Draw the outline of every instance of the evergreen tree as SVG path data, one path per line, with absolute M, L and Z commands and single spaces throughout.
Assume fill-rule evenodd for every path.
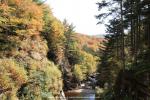
M 113 50 L 113 49 L 118 52 L 112 56 L 113 53 L 107 53 L 108 56 L 103 56 L 101 57 L 102 61 L 99 67 L 99 73 L 104 72 L 104 73 L 99 75 L 100 79 L 104 75 L 105 71 L 109 76 L 104 82 L 112 83 L 110 82 L 112 81 L 108 82 L 109 78 L 114 76 L 110 72 L 114 70 L 112 69 L 111 68 L 111 64 L 106 64 L 109 62 L 114 60 L 117 56 L 122 59 L 117 61 L 119 64 L 120 62 L 119 66 L 120 70 L 115 73 L 114 83 L 110 89 L 109 89 L 113 95 L 115 97 L 111 97 L 117 100 L 123 100 L 127 98 L 131 100 L 142 100 L 140 99 L 148 100 L 150 97 L 149 95 L 150 91 L 148 87 L 149 87 L 149 82 L 146 80 L 149 80 L 150 76 L 149 75 L 150 72 L 148 68 L 149 68 L 149 63 L 147 62 L 149 59 L 149 47 L 149 43 L 147 42 L 149 35 L 145 34 L 149 34 L 149 30 L 147 26 L 149 25 L 149 22 L 147 18 L 147 15 L 149 15 L 149 6 L 150 2 L 146 0 L 115 0 L 111 1 L 107 0 L 101 1 L 103 2 L 98 3 L 100 9 L 105 8 L 110 8 L 109 12 L 104 14 L 104 13 L 99 14 L 98 18 L 104 18 L 115 13 L 118 13 L 115 15 L 120 15 L 114 19 L 115 20 L 110 21 L 110 25 L 114 25 L 111 23 L 117 19 L 119 23 L 113 26 L 113 28 L 109 27 L 107 29 L 109 33 L 113 33 L 109 39 L 106 38 L 107 42 L 108 45 L 105 44 L 105 48 L 103 53 L 102 54 L 102 55 L 109 51 L 107 51 L 109 47 L 113 47 L 110 49 Z M 113 4 L 117 4 L 115 3 L 120 4 L 120 7 L 116 5 L 117 6 L 112 6 L 112 8 L 108 7 L 108 5 Z M 116 70 L 119 68 L 115 65 L 114 68 Z M 124 34 L 124 30 L 128 30 L 126 34 Z M 107 58 L 112 57 L 112 59 L 107 60 L 109 59 Z M 116 11 L 113 9 L 117 7 Z M 109 40 L 113 40 L 114 38 L 115 42 Z M 143 30 L 142 26 L 143 27 L 146 26 Z M 145 20 L 147 21 L 145 24 Z M 104 66 L 105 64 L 105 68 L 103 68 Z M 114 49 L 117 48 L 116 50 Z M 105 79 L 101 80 L 102 81 Z

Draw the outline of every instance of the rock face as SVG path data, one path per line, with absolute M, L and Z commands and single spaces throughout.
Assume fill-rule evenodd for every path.
M 31 51 L 30 54 L 33 59 L 38 60 L 42 60 L 42 58 L 41 54 L 37 52 Z

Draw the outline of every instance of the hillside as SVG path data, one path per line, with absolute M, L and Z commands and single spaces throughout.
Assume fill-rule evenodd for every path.
M 0 2 L 0 12 L 1 10 L 0 19 L 0 80 L 0 100 L 49 100 L 49 98 L 55 100 L 59 100 L 56 98 L 61 98 L 63 91 L 73 90 L 78 87 L 83 80 L 87 80 L 89 76 L 96 72 L 97 68 L 97 64 L 98 59 L 97 54 L 98 45 L 102 40 L 98 38 L 88 36 L 79 34 L 74 35 L 74 31 L 72 25 L 67 22 L 62 22 L 53 15 L 51 9 L 49 7 L 38 0 L 1 0 L 4 2 Z M 72 38 L 73 34 L 75 38 Z
M 87 48 L 86 47 L 91 49 L 96 52 L 98 49 L 100 45 L 103 45 L 101 44 L 104 40 L 105 39 L 100 37 L 94 36 L 90 36 L 79 33 L 77 33 L 76 32 L 75 37 L 78 42 L 79 47 L 83 48 Z

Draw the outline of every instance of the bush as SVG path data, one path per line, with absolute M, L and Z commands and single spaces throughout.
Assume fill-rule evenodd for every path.
M 30 63 L 28 67 L 29 69 L 29 80 L 27 84 L 23 86 L 22 87 L 18 92 L 18 95 L 19 99 L 33 99 L 38 100 L 36 99 L 40 100 L 52 98 L 55 96 L 58 96 L 60 92 L 62 89 L 62 84 L 61 73 L 57 67 L 58 66 L 56 66 L 51 62 L 47 61 L 43 62 L 37 61 L 37 63 L 36 64 L 34 60 L 30 61 L 32 62 L 28 62 Z
M 15 60 L 11 59 L 0 59 L 0 75 L 1 73 L 0 78 L 0 87 L 2 90 L 9 89 L 11 90 L 8 92 L 5 93 L 7 94 L 3 94 L 3 97 L 7 97 L 14 98 L 16 97 L 16 93 L 19 88 L 22 84 L 26 83 L 28 78 L 26 72 L 24 68 L 15 62 Z
M 81 81 L 85 78 L 82 73 L 81 65 L 75 65 L 74 68 L 74 74 L 79 81 Z
M 83 51 L 80 51 L 80 52 L 82 59 L 80 63 L 75 65 L 74 68 L 74 74 L 76 77 L 76 78 L 80 80 L 80 81 L 87 78 L 87 76 L 93 74 L 95 71 L 96 73 L 97 67 L 97 60 L 98 58 L 94 56 Z

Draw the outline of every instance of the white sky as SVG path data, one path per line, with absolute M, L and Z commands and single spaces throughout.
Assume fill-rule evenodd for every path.
M 69 23 L 73 23 L 73 24 L 75 27 L 75 31 L 81 33 L 91 35 L 104 34 L 105 32 L 105 27 L 101 25 L 96 25 L 96 24 L 98 21 L 94 16 L 98 14 L 98 9 L 96 3 L 100 0 L 47 0 L 47 2 L 50 6 L 52 9 L 52 11 L 54 15 L 55 16 L 62 21 L 65 19 L 67 19 Z

